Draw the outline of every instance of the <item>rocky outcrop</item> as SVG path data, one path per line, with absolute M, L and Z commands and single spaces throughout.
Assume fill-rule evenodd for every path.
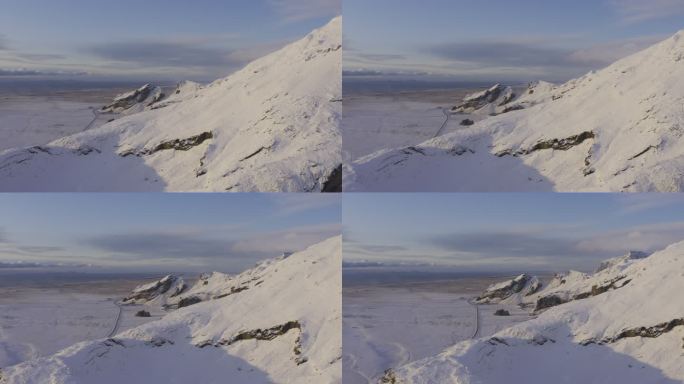
M 674 319 L 668 322 L 661 323 L 654 326 L 644 327 L 645 326 L 622 330 L 621 332 L 614 336 L 601 339 L 590 339 L 580 342 L 581 345 L 600 344 L 607 344 L 614 343 L 620 340 L 627 338 L 641 337 L 644 338 L 656 338 L 673 330 L 677 327 L 684 326 L 684 318 L 677 319 Z
M 182 293 L 187 287 L 183 279 L 180 277 L 172 275 L 168 275 L 159 280 L 149 284 L 139 286 L 133 290 L 131 294 L 122 300 L 122 304 L 139 304 L 144 303 L 163 297 L 173 297 Z
M 516 294 L 531 295 L 540 289 L 541 284 L 536 277 L 532 277 L 526 274 L 522 274 L 513 279 L 490 286 L 485 292 L 476 299 L 476 303 L 496 303 L 506 299 Z
M 138 317 L 148 318 L 152 316 L 151 315 L 150 312 L 143 310 L 139 310 L 141 311 L 136 312 L 135 316 Z
M 534 311 L 536 312 L 556 306 L 563 304 L 568 301 L 556 295 L 550 295 L 548 296 L 540 297 L 537 301 Z
M 553 150 L 566 151 L 585 142 L 587 140 L 593 139 L 597 136 L 591 131 L 587 131 L 564 139 L 554 139 L 542 141 L 539 142 L 532 147 L 527 149 L 519 149 L 518 151 L 506 150 L 497 153 L 496 157 L 512 156 L 516 157 L 531 154 L 538 151 L 551 149 Z
M 495 311 L 494 316 L 510 316 L 510 312 L 506 310 L 502 309 L 499 309 Z
M 212 132 L 206 132 L 184 139 L 176 139 L 168 141 L 165 141 L 150 149 L 144 149 L 140 151 L 130 150 L 119 153 L 119 156 L 126 157 L 133 155 L 138 156 L 138 157 L 151 155 L 161 151 L 169 150 L 188 151 L 202 144 L 206 141 L 212 139 L 214 137 Z
M 165 97 L 161 87 L 145 84 L 145 85 L 133 91 L 117 96 L 111 103 L 101 108 L 101 112 L 106 113 L 121 113 L 129 110 L 137 106 L 143 109 L 161 100 Z
M 466 96 L 461 104 L 453 107 L 451 111 L 455 113 L 473 113 L 479 111 L 486 111 L 490 114 L 495 115 L 508 104 L 515 100 L 517 96 L 512 87 L 506 87 L 499 84 L 497 84 L 492 87 L 483 91 Z
M 341 164 L 336 168 L 335 168 L 324 183 L 322 190 L 323 193 L 338 193 L 342 192 L 342 166 Z

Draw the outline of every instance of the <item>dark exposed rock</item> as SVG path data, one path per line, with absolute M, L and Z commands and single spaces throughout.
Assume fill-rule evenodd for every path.
M 249 289 L 249 287 L 245 286 L 241 286 L 243 287 L 231 287 L 231 288 L 230 292 L 224 293 L 216 296 L 212 299 L 218 299 L 222 298 L 238 293 L 245 291 Z
M 324 183 L 322 190 L 323 193 L 342 193 L 342 179 L 343 173 L 342 166 L 341 164 L 335 168 Z
M 135 291 L 130 295 L 126 297 L 121 301 L 125 304 L 128 304 L 139 301 L 148 301 L 160 296 L 168 293 L 172 296 L 178 295 L 188 287 L 185 283 L 178 285 L 177 283 L 182 281 L 182 279 L 176 276 L 168 275 L 145 288 L 146 289 L 139 289 Z M 169 292 L 172 287 L 175 287 L 175 291 Z
M 160 347 L 167 344 L 173 345 L 175 343 L 171 340 L 160 337 L 154 337 L 146 343 L 147 345 L 155 347 Z
M 502 309 L 499 309 L 495 311 L 494 315 L 497 316 L 510 316 L 510 312 L 506 310 Z
M 553 343 L 557 342 L 553 339 L 549 338 L 542 335 L 536 335 L 530 340 L 530 344 L 541 345 L 543 345 L 549 342 Z
M 599 340 L 595 339 L 590 339 L 582 341 L 580 344 L 585 346 L 592 344 L 607 344 L 614 343 L 620 340 L 627 338 L 641 337 L 646 338 L 656 338 L 671 331 L 680 326 L 684 326 L 684 318 L 680 318 L 648 327 L 640 327 L 623 330 L 616 336 L 604 338 Z
M 147 151 L 146 156 L 160 151 L 167 150 L 172 150 L 187 151 L 195 147 L 200 145 L 206 141 L 213 138 L 213 132 L 206 132 L 184 139 L 177 139 L 170 141 L 163 142 L 156 146 L 154 149 Z
M 382 377 L 379 382 L 381 384 L 398 384 L 399 382 L 394 371 L 391 369 L 387 369 Z
M 136 312 L 135 316 L 138 317 L 147 317 L 147 318 L 151 317 L 151 316 L 150 312 L 143 310 L 139 310 L 141 311 Z
M 626 276 L 620 276 L 602 285 L 593 285 L 591 291 L 578 294 L 574 296 L 573 300 L 579 300 L 599 295 L 613 289 L 621 288 L 627 285 L 631 280 L 624 280 Z M 617 284 L 622 281 L 620 285 Z
M 211 132 L 206 132 L 184 139 L 178 139 L 162 142 L 152 149 L 145 149 L 141 151 L 129 150 L 119 153 L 119 156 L 124 157 L 134 155 L 139 157 L 144 156 L 151 155 L 160 151 L 169 150 L 187 151 L 202 144 L 206 141 L 214 138 L 213 133 Z
M 581 144 L 587 140 L 595 138 L 595 133 L 588 131 L 580 134 L 563 139 L 555 139 L 539 142 L 529 149 L 521 149 L 515 152 L 508 150 L 502 151 L 496 154 L 497 157 L 512 156 L 516 157 L 519 156 L 531 154 L 538 151 L 550 149 L 555 150 L 566 151 Z
M 202 301 L 203 300 L 196 296 L 192 296 L 188 297 L 185 297 L 179 300 L 178 304 L 178 308 L 181 308 L 193 305 L 202 302 Z
M 476 301 L 481 302 L 485 302 L 498 299 L 505 299 L 509 297 L 514 294 L 521 292 L 527 285 L 531 278 L 531 277 L 525 274 L 522 274 L 514 279 L 510 280 L 504 284 L 502 284 L 495 289 L 489 289 L 477 298 Z
M 545 309 L 560 305 L 566 302 L 566 301 L 556 295 L 550 295 L 548 296 L 542 297 L 537 300 L 536 306 L 534 311 L 536 312 Z
M 256 340 L 269 341 L 274 339 L 277 337 L 285 334 L 291 330 L 296 329 L 301 331 L 301 324 L 297 321 L 292 321 L 267 329 L 258 329 L 242 332 L 230 339 L 219 342 L 220 345 L 231 345 L 237 342 L 247 340 Z
M 475 124 L 475 122 L 473 120 L 469 119 L 465 119 L 461 121 L 460 125 L 463 126 L 470 126 Z
M 140 103 L 145 107 L 149 106 L 163 99 L 165 96 L 160 87 L 156 87 L 150 84 L 145 84 L 145 85 L 131 92 L 119 96 L 110 104 L 102 107 L 101 112 L 107 113 L 118 112 L 122 112 L 132 108 Z
M 501 96 L 505 89 L 501 84 L 497 84 L 492 87 L 482 92 L 466 97 L 461 104 L 453 108 L 452 111 L 462 113 L 469 113 L 482 108 L 489 104 L 494 103 Z

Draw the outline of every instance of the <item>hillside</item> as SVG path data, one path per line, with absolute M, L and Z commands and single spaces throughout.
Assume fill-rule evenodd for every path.
M 591 292 L 566 303 L 560 303 L 541 312 L 537 318 L 516 325 L 487 338 L 459 343 L 437 356 L 418 361 L 388 372 L 384 383 L 428 383 L 443 382 L 468 384 L 531 383 L 614 383 L 630 384 L 681 383 L 684 379 L 684 369 L 681 363 L 684 332 L 684 303 L 681 299 L 681 292 L 684 287 L 684 241 L 673 245 L 646 258 L 614 259 L 608 267 L 588 276 L 573 278 L 572 287 L 565 291 Z M 607 289 L 600 289 L 596 281 L 610 281 L 620 282 Z M 562 290 L 559 286 L 549 286 L 547 293 Z
M 192 191 L 241 192 L 250 191 L 315 192 L 335 190 L 339 177 L 341 138 L 339 127 L 341 116 L 341 18 L 337 17 L 322 28 L 274 53 L 257 60 L 230 76 L 202 87 L 192 83 L 181 83 L 175 93 L 162 100 L 161 90 L 148 85 L 128 94 L 121 95 L 104 110 L 135 112 L 100 127 L 54 141 L 45 146 L 8 150 L 0 153 L 0 191 Z
M 80 343 L 51 356 L 30 361 L 0 371 L 0 384 L 27 383 L 148 383 L 176 382 L 221 383 L 230 378 L 230 383 L 335 383 L 341 381 L 341 237 L 335 237 L 285 258 L 274 259 L 234 277 L 220 274 L 207 275 L 185 293 L 199 296 L 201 292 L 210 293 L 201 300 L 171 312 L 161 319 L 116 335 L 112 338 Z
M 623 59 L 604 69 L 557 86 L 542 82 L 534 84 L 523 95 L 511 95 L 512 90 L 499 86 L 469 97 L 453 110 L 496 115 L 479 121 L 471 126 L 412 147 L 384 150 L 346 165 L 345 190 L 372 191 L 589 191 L 644 192 L 649 191 L 672 192 L 684 190 L 684 179 L 679 171 L 684 165 L 684 64 L 684 30 L 670 38 L 643 51 Z

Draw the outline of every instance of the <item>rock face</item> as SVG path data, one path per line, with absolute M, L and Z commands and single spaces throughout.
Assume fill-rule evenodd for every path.
M 494 316 L 510 316 L 510 312 L 506 310 L 502 309 L 499 309 L 495 311 Z
M 187 287 L 187 286 L 182 278 L 174 275 L 167 275 L 161 279 L 151 283 L 139 286 L 133 290 L 131 294 L 122 300 L 122 304 L 142 304 L 155 301 L 160 301 L 164 302 L 168 299 L 180 295 Z
M 497 303 L 510 298 L 515 295 L 530 296 L 539 290 L 541 286 L 541 283 L 537 277 L 532 277 L 526 274 L 522 274 L 513 279 L 502 282 L 491 286 L 480 296 L 475 301 L 479 303 Z
M 135 316 L 138 317 L 148 318 L 152 316 L 151 315 L 150 312 L 143 310 L 139 310 L 141 311 L 136 312 Z
M 500 84 L 496 84 L 490 88 L 483 91 L 466 96 L 461 104 L 453 108 L 451 112 L 460 113 L 473 113 L 484 109 L 491 106 L 490 110 L 486 111 L 487 114 L 496 114 L 495 108 L 505 106 L 513 100 L 515 99 L 516 95 L 514 91 L 511 87 L 505 87 Z
M 127 93 L 119 95 L 115 98 L 111 104 L 104 106 L 100 111 L 104 113 L 113 113 L 138 112 L 163 99 L 165 96 L 161 87 L 155 86 L 151 84 L 145 84 L 145 85 L 137 89 Z

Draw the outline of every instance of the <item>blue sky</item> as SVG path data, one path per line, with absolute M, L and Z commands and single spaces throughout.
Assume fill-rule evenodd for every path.
M 128 0 L 108 1 L 76 0 L 0 0 L 0 75 L 21 74 L 27 75 L 40 73 L 47 75 L 87 73 L 99 77 L 148 78 L 153 76 L 159 78 L 208 80 L 229 74 L 246 63 L 305 35 L 313 29 L 321 26 L 340 13 L 340 0 L 154 0 L 140 1 Z
M 344 0 L 345 70 L 367 75 L 379 72 L 388 75 L 407 74 L 430 74 L 474 81 L 496 81 L 565 80 L 602 67 L 616 60 L 674 34 L 684 28 L 684 0 L 518 0 L 401 0 Z
M 469 272 L 489 272 L 562 271 L 570 269 L 592 270 L 604 259 L 622 255 L 631 250 L 648 251 L 659 250 L 672 243 L 684 240 L 684 194 L 640 194 L 628 195 L 606 194 L 347 194 L 343 197 L 344 243 L 344 258 L 346 263 L 364 265 L 369 263 L 418 265 L 431 264 L 454 267 Z
M 299 250 L 341 233 L 340 197 L 331 195 L 260 194 L 0 194 L 0 265 L 19 262 L 47 265 L 63 264 L 68 266 L 93 265 L 98 269 L 113 270 L 166 272 L 171 271 L 212 271 L 239 272 L 261 260 L 278 256 L 283 252 Z

